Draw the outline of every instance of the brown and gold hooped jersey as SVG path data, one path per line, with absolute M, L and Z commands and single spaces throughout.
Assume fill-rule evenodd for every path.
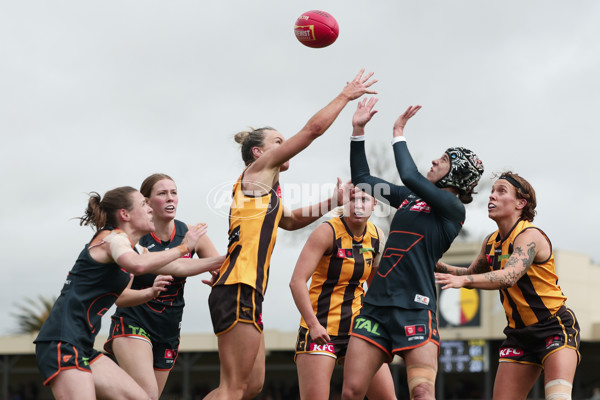
M 337 217 L 325 222 L 333 228 L 333 249 L 331 253 L 323 256 L 312 275 L 309 293 L 313 310 L 319 321 L 326 329 L 329 335 L 337 336 L 348 335 L 351 328 L 354 316 L 359 313 L 364 295 L 363 284 L 370 275 L 373 265 L 373 261 L 379 248 L 379 237 L 376 226 L 369 221 L 362 236 L 354 237 L 345 224 L 343 218 Z M 301 322 L 302 327 L 309 328 L 303 318 Z
M 278 226 L 284 209 L 281 204 L 281 190 L 278 182 L 265 194 L 254 196 L 245 194 L 242 190 L 243 173 L 234 186 L 232 194 L 233 198 L 229 216 L 229 240 L 227 257 L 220 269 L 218 278 L 215 285 L 228 285 L 241 283 L 251 286 L 264 296 L 266 290 L 271 256 L 276 240 Z
M 558 285 L 558 278 L 555 271 L 554 255 L 551 251 L 550 257 L 542 263 L 533 263 L 524 275 L 511 287 L 500 290 L 500 298 L 506 313 L 509 328 L 515 328 L 525 327 L 546 319 L 557 312 L 567 299 Z M 500 238 L 499 231 L 494 232 L 489 238 L 486 247 L 486 257 L 493 270 L 503 269 L 507 261 L 513 252 L 514 243 L 519 234 L 528 229 L 538 229 L 548 241 L 552 251 L 552 245 L 545 233 L 528 221 L 520 220 L 513 228 L 508 237 L 504 239 Z

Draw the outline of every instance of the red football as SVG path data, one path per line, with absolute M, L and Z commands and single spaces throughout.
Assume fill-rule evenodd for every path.
M 309 47 L 316 48 L 320 48 L 328 46 L 335 42 L 339 33 L 339 28 L 337 22 L 332 15 L 326 12 L 318 10 L 314 10 L 303 13 L 297 20 L 294 27 L 295 36 L 301 43 Z

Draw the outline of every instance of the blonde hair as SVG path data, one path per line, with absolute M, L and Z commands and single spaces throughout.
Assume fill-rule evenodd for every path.
M 265 131 L 274 131 L 275 129 L 269 126 L 256 129 L 251 127 L 246 131 L 241 131 L 234 135 L 234 140 L 241 145 L 242 159 L 247 166 L 255 160 L 252 150 L 255 147 L 262 147 L 264 144 Z

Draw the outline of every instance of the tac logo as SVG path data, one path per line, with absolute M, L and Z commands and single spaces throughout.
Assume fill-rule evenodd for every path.
M 504 348 L 500 349 L 499 354 L 500 358 L 508 357 L 521 356 L 524 354 L 522 349 L 517 348 Z
M 419 325 L 415 325 L 405 326 L 405 332 L 406 336 L 422 335 L 425 334 L 426 330 L 424 323 Z
M 315 343 L 311 343 L 310 347 L 310 351 L 319 352 L 335 353 L 334 352 L 334 344 L 332 343 L 328 343 L 323 345 L 319 345 Z
M 340 258 L 353 258 L 353 256 L 352 249 L 344 249 L 340 248 L 339 250 L 338 248 L 337 257 Z

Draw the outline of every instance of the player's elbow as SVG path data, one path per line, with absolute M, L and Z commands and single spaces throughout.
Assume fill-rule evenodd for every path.
M 306 128 L 306 134 L 308 138 L 312 141 L 323 135 L 327 127 L 323 124 L 317 121 L 312 121 L 307 124 L 305 128 Z

